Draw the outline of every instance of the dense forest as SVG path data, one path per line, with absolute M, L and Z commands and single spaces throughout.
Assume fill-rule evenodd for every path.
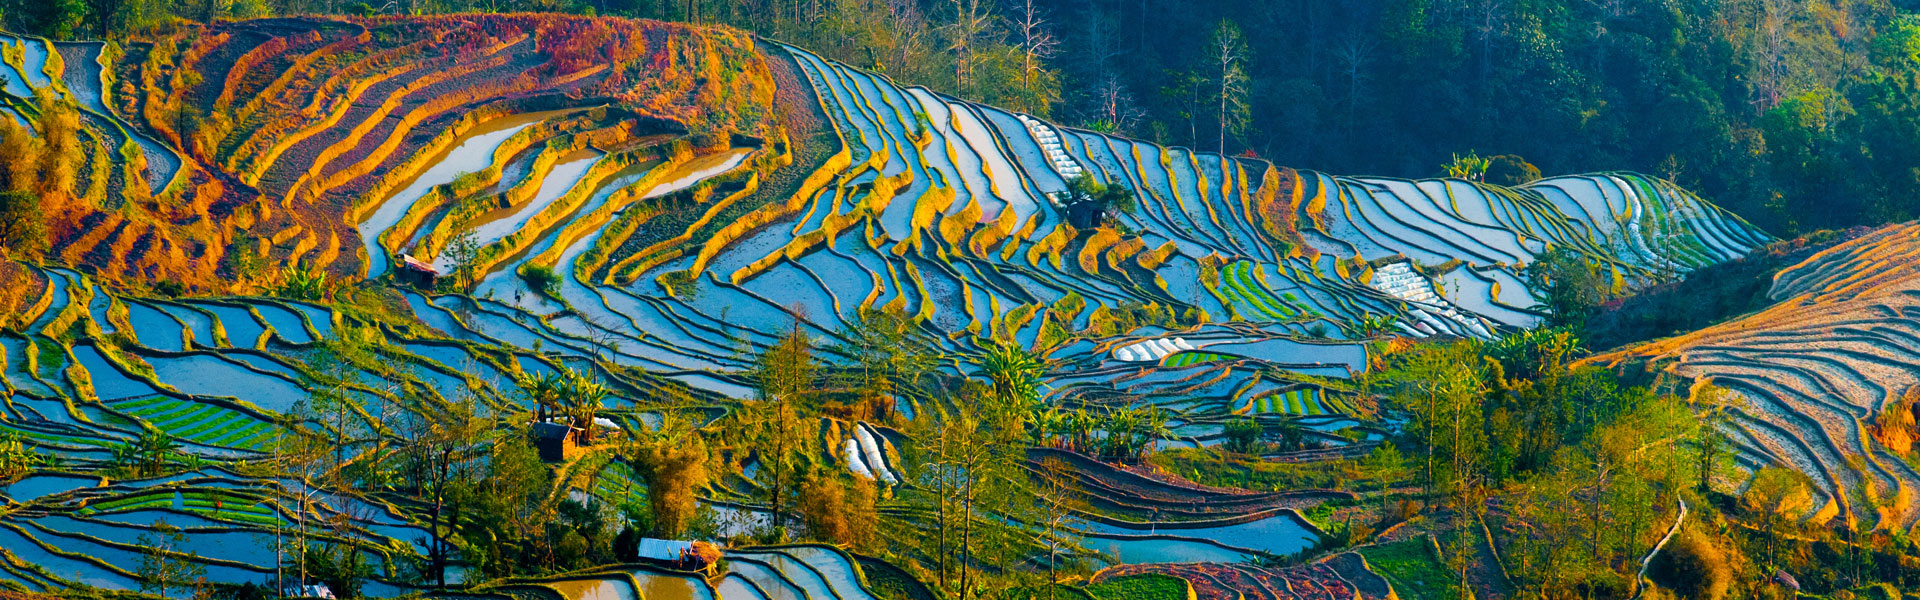
M 1291 166 L 1338 172 L 1414 177 L 1445 174 L 1440 165 L 1456 155 L 1518 155 L 1548 174 L 1629 169 L 1670 178 L 1782 235 L 1915 217 L 1912 198 L 1920 186 L 1920 17 L 1882 1 L 1705 0 L 1649 1 L 1449 0 L 1320 1 L 1050 0 L 391 0 L 378 4 L 332 0 L 7 0 L 0 5 L 8 29 L 57 37 L 111 37 L 179 15 L 196 19 L 312 13 L 411 14 L 463 11 L 563 11 L 727 24 L 813 49 L 823 55 L 968 99 L 1020 109 L 1069 124 L 1210 150 L 1254 154 Z

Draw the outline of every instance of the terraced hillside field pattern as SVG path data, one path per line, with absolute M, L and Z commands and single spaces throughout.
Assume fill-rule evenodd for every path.
M 1890 448 L 1906 450 L 1888 419 L 1910 411 L 1916 390 L 1914 303 L 1920 292 L 1914 261 L 1920 253 L 1916 224 L 1889 225 L 1823 251 L 1777 274 L 1767 298 L 1777 303 L 1760 312 L 1690 333 L 1588 359 L 1600 364 L 1636 364 L 1691 384 L 1712 383 L 1737 395 L 1728 432 L 1738 443 L 1742 462 L 1752 465 L 1788 465 L 1810 476 L 1820 494 L 1805 517 L 1818 523 L 1839 519 L 1877 529 L 1908 532 L 1920 518 L 1914 495 L 1920 488 L 1920 474 Z
M 56 465 L 0 490 L 0 586 L 40 592 L 78 586 L 137 590 L 141 537 L 160 519 L 185 529 L 210 581 L 260 583 L 275 572 L 274 536 L 314 522 L 373 566 L 363 594 L 396 597 L 425 584 L 399 567 L 427 553 L 429 518 L 421 498 L 316 487 L 302 476 L 262 474 L 293 438 L 346 439 L 342 452 L 379 454 L 408 419 L 430 419 L 465 401 L 492 415 L 531 415 L 527 381 L 576 372 L 610 391 L 594 415 L 620 430 L 656 429 L 668 417 L 713 422 L 755 398 L 752 357 L 797 329 L 836 348 L 863 310 L 901 315 L 945 354 L 969 357 L 1006 342 L 1047 358 L 1042 400 L 1058 408 L 1161 408 L 1169 418 L 1164 448 L 1219 444 L 1231 419 L 1290 417 L 1327 445 L 1364 451 L 1383 436 L 1351 380 L 1370 367 L 1369 341 L 1385 336 L 1495 338 L 1544 318 L 1521 269 L 1556 248 L 1590 259 L 1622 290 L 1738 257 L 1773 238 L 1667 181 L 1625 171 L 1554 177 L 1512 188 L 1470 181 L 1344 177 L 1101 134 L 950 97 L 729 29 L 543 14 L 454 17 L 290 18 L 218 23 L 112 45 L 6 36 L 2 118 L 35 128 L 50 111 L 74 115 L 84 159 L 71 194 L 48 206 L 53 246 L 44 263 L 8 262 L 0 428 L 59 458 Z M 1781 275 L 1773 311 L 1632 352 L 1672 358 L 1668 371 L 1726 384 L 1752 400 L 1735 424 L 1749 463 L 1790 463 L 1821 480 L 1828 504 L 1809 517 L 1847 515 L 1906 530 L 1920 515 L 1911 502 L 1920 474 L 1880 451 L 1862 425 L 1913 385 L 1906 269 L 1860 279 L 1859 262 L 1911 259 L 1913 232 L 1897 228 L 1829 251 Z M 1085 552 L 1115 557 L 1093 581 L 1171 581 L 1198 598 L 1351 598 L 1386 586 L 1356 553 L 1282 569 L 1247 562 L 1302 552 L 1324 534 L 1299 509 L 1351 493 L 1324 490 L 1244 494 L 1146 478 L 1065 449 L 1036 447 L 1029 458 L 1073 463 Z M 572 598 L 874 599 L 886 566 L 828 546 L 731 549 L 718 579 L 632 566 L 502 587 Z M 820 463 L 902 490 L 913 487 L 915 440 L 902 422 L 943 410 L 947 399 L 902 393 L 884 419 L 822 417 Z M 104 478 L 115 448 L 166 431 L 192 469 L 161 478 Z M 632 466 L 607 456 L 563 463 L 575 496 L 634 502 Z M 700 499 L 744 528 L 766 514 L 750 476 L 719 474 Z M 385 293 L 388 313 L 279 291 L 319 278 Z M 1130 190 L 1136 202 L 1087 220 L 1071 181 Z M 368 425 L 286 418 L 320 395 Z M 888 543 L 911 547 L 925 530 L 901 525 L 879 532 Z M 408 275 L 425 266 L 443 275 L 439 286 L 412 286 Z M 339 360 L 339 345 L 369 349 L 364 360 Z

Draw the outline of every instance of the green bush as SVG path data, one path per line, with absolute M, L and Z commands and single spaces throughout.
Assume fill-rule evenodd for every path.
M 1087 593 L 1097 600 L 1183 600 L 1187 597 L 1186 590 L 1188 584 L 1183 580 L 1172 576 L 1154 573 L 1145 573 L 1114 578 L 1086 586 Z
M 1365 548 L 1360 551 L 1377 573 L 1387 578 L 1401 597 L 1407 600 L 1437 600 L 1456 597 L 1455 590 L 1457 586 L 1453 577 L 1439 561 L 1431 542 L 1425 536 L 1413 539 Z
M 1680 598 L 1688 600 L 1719 600 L 1726 597 L 1733 578 L 1732 572 L 1725 554 L 1703 535 L 1690 531 L 1681 531 L 1655 558 L 1649 567 L 1648 577 L 1657 584 L 1672 591 Z
M 1261 444 L 1264 429 L 1252 416 L 1227 422 L 1224 431 L 1227 449 L 1235 452 L 1250 453 L 1258 450 Z
M 558 292 L 559 277 L 551 267 L 540 265 L 529 265 L 522 270 L 521 275 L 529 289 L 545 295 L 554 295 Z
M 1486 182 L 1506 186 L 1518 186 L 1540 179 L 1543 175 L 1538 168 L 1517 155 L 1507 154 L 1494 156 L 1488 159 L 1484 176 Z

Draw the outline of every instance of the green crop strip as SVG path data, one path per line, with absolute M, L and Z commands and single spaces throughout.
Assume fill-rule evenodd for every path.
M 1184 351 L 1173 354 L 1166 359 L 1165 366 L 1176 367 L 1185 367 L 1206 362 L 1232 360 L 1227 356 L 1204 352 Z
M 174 501 L 174 492 L 169 492 L 147 494 L 92 504 L 82 510 L 80 514 L 127 511 L 158 506 L 171 506 Z

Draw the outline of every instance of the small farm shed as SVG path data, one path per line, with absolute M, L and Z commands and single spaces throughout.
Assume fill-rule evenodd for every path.
M 400 268 L 395 272 L 401 282 L 423 288 L 432 288 L 441 274 L 432 265 L 419 260 L 409 254 L 400 254 Z
M 564 423 L 536 422 L 531 427 L 535 445 L 542 460 L 546 462 L 562 462 L 575 447 L 573 428 Z
M 1078 230 L 1088 230 L 1099 226 L 1107 217 L 1107 209 L 1097 202 L 1089 201 L 1079 201 L 1067 206 L 1067 219 L 1069 224 Z

